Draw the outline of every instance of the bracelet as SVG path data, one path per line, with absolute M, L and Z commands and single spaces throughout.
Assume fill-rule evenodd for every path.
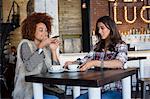
M 39 55 L 40 54 L 44 51 L 43 50 L 42 48 L 38 48 L 37 50 Z
M 101 60 L 101 62 L 100 67 L 103 68 L 104 68 L 104 60 Z
M 103 71 L 104 67 L 104 60 L 101 60 L 101 65 L 100 63 L 101 67 L 100 70 L 102 73 L 103 74 L 104 69 Z M 102 76 L 103 76 L 103 75 L 102 74 Z

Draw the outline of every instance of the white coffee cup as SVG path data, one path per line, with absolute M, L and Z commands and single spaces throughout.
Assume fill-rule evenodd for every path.
M 69 66 L 68 64 L 68 69 L 72 71 L 76 71 L 80 68 L 77 68 L 80 66 L 77 64 L 70 64 Z
M 51 72 L 52 71 L 60 71 L 64 68 L 63 67 L 62 65 L 53 65 L 49 68 Z

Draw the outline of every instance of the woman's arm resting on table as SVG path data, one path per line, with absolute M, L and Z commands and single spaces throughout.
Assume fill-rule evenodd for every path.
M 123 64 L 120 60 L 114 59 L 116 60 L 111 60 L 103 61 L 103 65 L 104 68 L 123 68 Z M 102 66 L 101 63 L 102 61 L 96 60 L 91 60 L 93 61 L 88 61 L 88 62 L 81 66 L 80 70 L 83 71 L 84 71 L 94 66 L 97 67 L 101 67 Z

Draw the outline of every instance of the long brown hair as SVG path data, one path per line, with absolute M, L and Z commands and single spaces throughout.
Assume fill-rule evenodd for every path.
M 52 32 L 51 31 L 51 25 L 52 17 L 51 17 L 45 13 L 33 13 L 33 14 L 27 17 L 22 23 L 22 30 L 21 28 L 23 39 L 34 40 L 35 37 L 34 36 L 36 29 L 36 25 L 39 23 L 44 23 L 46 25 L 48 33 Z
M 99 43 L 96 43 L 94 51 L 98 51 L 98 52 L 103 50 L 101 49 L 106 49 L 112 51 L 116 50 L 115 49 L 116 44 L 121 41 L 122 41 L 121 38 L 120 34 L 119 33 L 116 25 L 114 21 L 108 16 L 102 16 L 104 17 L 100 17 L 97 21 L 96 26 L 95 36 L 96 35 L 99 41 L 97 42 Z M 99 32 L 98 23 L 101 22 L 110 30 L 110 33 L 108 37 L 104 40 L 100 39 L 102 38 Z

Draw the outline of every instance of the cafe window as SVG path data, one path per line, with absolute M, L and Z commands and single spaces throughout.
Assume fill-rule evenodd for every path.
M 65 53 L 80 53 L 82 50 L 81 34 L 63 34 L 62 37 L 62 46 L 63 44 L 62 52 Z

